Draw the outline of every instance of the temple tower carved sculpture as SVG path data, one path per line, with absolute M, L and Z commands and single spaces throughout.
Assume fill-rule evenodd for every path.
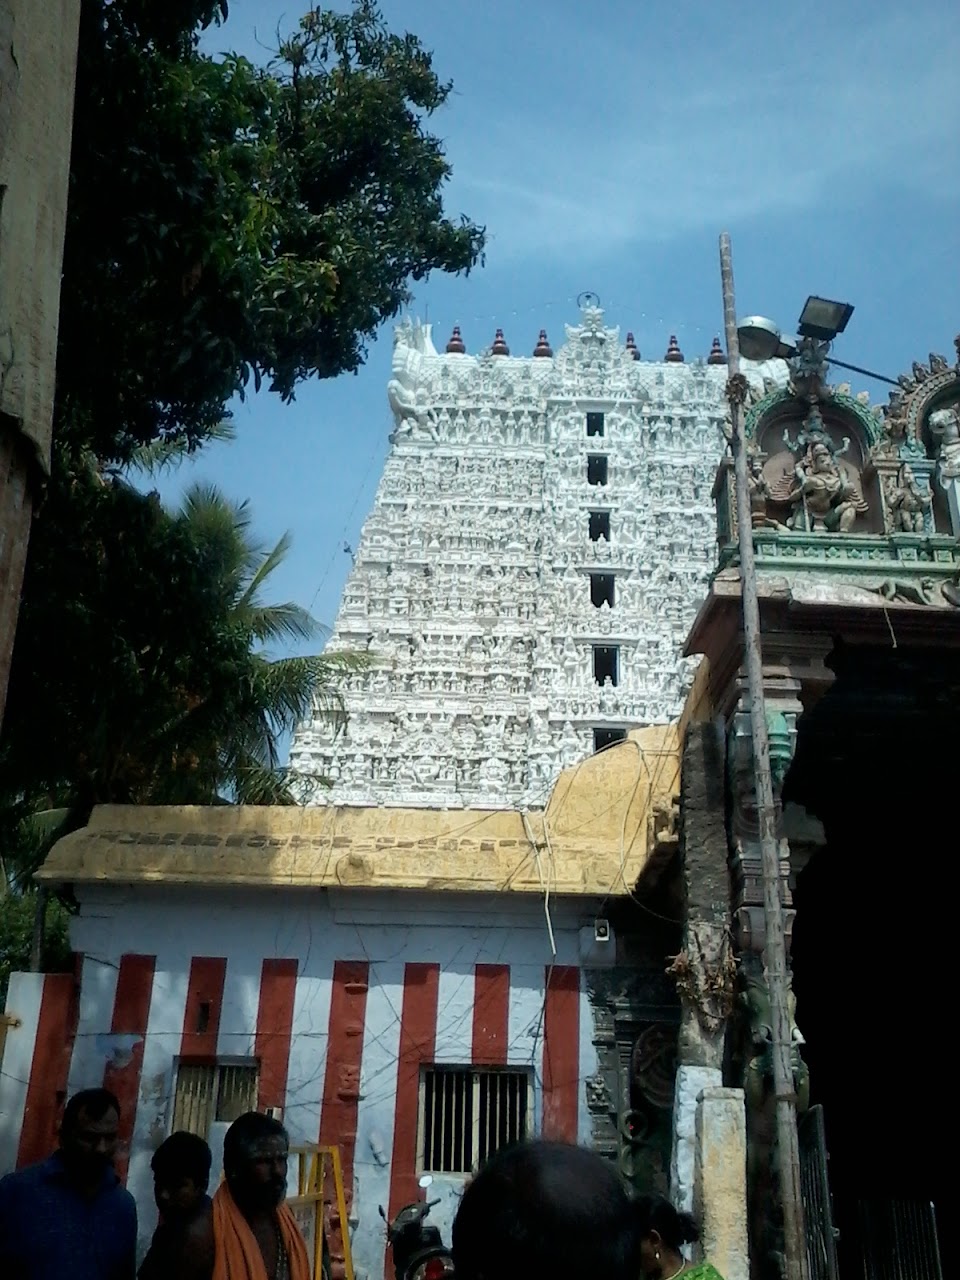
M 531 356 L 509 355 L 508 336 L 499 331 L 489 351 L 470 356 L 459 328 L 440 355 L 427 327 L 405 322 L 396 331 L 388 396 L 395 423 L 385 469 L 360 541 L 334 629 L 330 647 L 369 652 L 371 668 L 348 679 L 344 692 L 349 724 L 338 738 L 320 717 L 301 725 L 294 738 L 290 764 L 302 774 L 328 778 L 333 786 L 310 795 L 316 803 L 496 807 L 542 804 L 561 770 L 637 726 L 669 722 L 679 714 L 696 662 L 680 656 L 685 636 L 705 593 L 716 550 L 710 486 L 723 445 L 725 364 L 684 360 L 675 342 L 662 362 L 645 362 L 591 304 L 557 349 L 542 331 Z M 756 395 L 785 381 L 784 365 L 776 361 L 749 374 Z

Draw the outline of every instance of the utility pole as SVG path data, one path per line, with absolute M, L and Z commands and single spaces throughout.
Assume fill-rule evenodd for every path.
M 736 499 L 747 689 L 749 699 L 757 810 L 761 848 L 765 930 L 764 964 L 771 1009 L 773 1073 L 776 1114 L 777 1160 L 784 1229 L 786 1280 L 806 1280 L 806 1261 L 797 1118 L 792 1062 L 792 1040 L 784 917 L 781 893 L 779 846 L 779 807 L 775 801 L 771 774 L 765 702 L 759 608 L 749 492 L 748 463 L 744 419 L 747 383 L 740 370 L 730 235 L 725 232 L 720 235 L 720 261 L 728 371 L 727 396 L 730 407 L 736 487 Z

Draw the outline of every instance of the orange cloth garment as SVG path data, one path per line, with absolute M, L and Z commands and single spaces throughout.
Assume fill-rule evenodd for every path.
M 213 1225 L 215 1248 L 215 1261 L 212 1280 L 273 1280 L 267 1274 L 260 1249 L 251 1230 L 224 1182 L 213 1197 Z M 312 1280 L 311 1269 L 304 1241 L 291 1210 L 284 1203 L 277 1211 L 277 1219 L 282 1243 L 287 1257 L 290 1280 Z

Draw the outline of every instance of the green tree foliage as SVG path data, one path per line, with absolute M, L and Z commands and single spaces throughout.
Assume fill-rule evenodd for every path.
M 32 889 L 20 894 L 0 894 L 0 1009 L 4 1006 L 10 973 L 29 970 L 38 903 L 45 914 L 44 943 L 44 966 L 47 971 L 56 972 L 69 971 L 73 965 L 68 935 L 69 910 L 57 899 L 47 899 L 43 905 L 39 890 Z
M 429 122 L 451 92 L 415 36 L 391 34 L 371 0 L 344 0 L 346 12 L 312 9 L 263 68 L 232 54 L 209 58 L 199 50 L 200 34 L 227 16 L 226 0 L 83 0 L 61 304 L 52 476 L 34 527 L 0 751 L 0 849 L 9 866 L 34 865 L 42 847 L 23 822 L 39 811 L 67 810 L 63 831 L 83 820 L 94 803 L 289 799 L 289 778 L 276 766 L 279 735 L 317 697 L 335 707 L 337 682 L 352 660 L 342 655 L 271 661 L 266 648 L 312 634 L 312 622 L 291 606 L 267 609 L 260 593 L 287 547 L 262 548 L 251 542 L 248 512 L 213 492 L 193 491 L 183 512 L 170 512 L 122 478 L 130 461 L 168 459 L 218 435 L 232 397 L 264 382 L 286 400 L 303 379 L 357 370 L 370 338 L 409 298 L 410 283 L 437 271 L 466 272 L 482 257 L 483 231 L 465 219 L 447 217 L 441 198 L 450 170 Z
M 317 623 L 296 604 L 267 604 L 264 591 L 290 545 L 286 537 L 272 548 L 253 539 L 247 505 L 231 503 L 213 487 L 193 486 L 176 512 L 117 477 L 109 477 L 91 463 L 70 477 L 66 495 L 54 492 L 32 543 L 0 756 L 0 794 L 11 844 L 24 847 L 16 828 L 28 814 L 56 803 L 69 809 L 74 826 L 98 803 L 290 803 L 290 777 L 279 766 L 280 737 L 316 705 L 336 719 L 341 714 L 337 683 L 361 661 L 348 654 L 271 658 L 271 646 L 317 638 Z
M 302 379 L 357 370 L 367 341 L 409 299 L 409 283 L 434 271 L 467 272 L 482 253 L 483 232 L 467 220 L 446 218 L 440 194 L 450 172 L 441 144 L 425 125 L 450 94 L 416 36 L 390 34 L 372 2 L 357 0 L 346 14 L 313 9 L 263 69 L 234 54 L 213 59 L 198 52 L 198 32 L 227 12 L 225 4 L 196 0 L 83 0 L 61 316 L 56 433 L 59 442 L 92 449 L 102 459 L 126 459 L 135 447 L 161 436 L 178 435 L 195 444 L 222 420 L 230 397 L 264 378 L 285 399 Z

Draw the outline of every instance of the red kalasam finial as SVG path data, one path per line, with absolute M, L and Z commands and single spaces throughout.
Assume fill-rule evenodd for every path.
M 668 348 L 664 358 L 666 362 L 676 363 L 684 361 L 684 357 L 678 345 L 676 335 L 670 335 Z

